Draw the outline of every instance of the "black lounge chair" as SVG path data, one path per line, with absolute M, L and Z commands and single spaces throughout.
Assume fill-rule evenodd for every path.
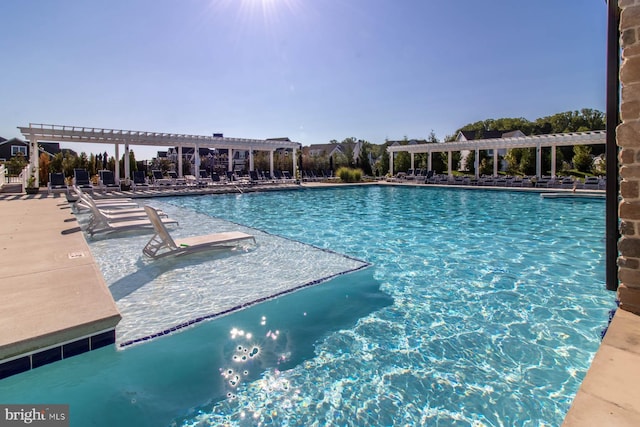
M 115 178 L 113 172 L 109 170 L 99 170 L 99 187 L 101 191 L 119 190 L 120 186 L 115 182 Z
M 64 173 L 50 173 L 49 176 L 48 191 L 48 195 L 56 192 L 68 192 L 68 187 L 66 183 Z
M 172 185 L 177 188 L 180 187 L 186 187 L 187 185 L 187 180 L 183 177 L 179 177 L 178 174 L 174 171 L 168 171 L 167 173 L 172 182 Z
M 171 179 L 165 178 L 160 170 L 154 170 L 152 171 L 153 179 L 153 185 L 157 188 L 165 186 L 170 186 L 173 184 Z
M 249 171 L 250 183 L 259 183 L 261 180 L 259 176 L 257 171 L 253 170 L 254 171 Z
M 133 176 L 132 187 L 134 191 L 138 190 L 147 189 L 149 188 L 149 184 L 147 181 L 144 171 L 134 171 Z
M 212 179 L 208 174 L 206 170 L 199 170 L 199 176 L 197 180 L 197 185 L 200 187 L 205 187 L 213 183 Z
M 74 169 L 74 185 L 84 191 L 93 192 L 93 185 L 91 182 L 90 177 L 86 169 Z

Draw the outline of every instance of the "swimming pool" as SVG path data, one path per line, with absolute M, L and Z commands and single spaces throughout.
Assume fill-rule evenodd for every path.
M 604 203 L 600 201 L 541 199 L 538 194 L 500 191 L 370 186 L 323 190 L 176 198 L 151 202 L 164 209 L 204 214 L 371 262 L 372 267 L 209 321 L 175 334 L 118 351 L 108 347 L 2 380 L 0 402 L 71 403 L 71 425 L 465 425 L 560 425 L 596 349 L 615 295 L 604 290 Z M 181 223 L 181 229 L 202 233 L 194 224 Z M 296 254 L 290 254 L 295 267 Z

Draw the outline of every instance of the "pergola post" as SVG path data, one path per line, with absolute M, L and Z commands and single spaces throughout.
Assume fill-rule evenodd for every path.
M 448 158 L 447 159 L 448 171 L 448 175 L 450 178 L 453 174 L 452 167 L 452 153 L 453 152 L 449 151 L 447 153 Z
M 199 151 L 199 144 L 195 144 L 194 151 L 194 166 L 195 170 L 194 172 L 196 176 L 199 180 L 200 174 L 200 167 L 201 161 Z
M 30 145 L 29 150 L 31 168 L 31 172 L 34 176 L 35 180 L 35 186 L 39 188 L 39 157 L 38 142 L 36 137 L 31 137 L 33 138 L 29 138 Z
M 233 149 L 229 148 L 228 151 L 228 172 L 233 172 Z
M 427 154 L 427 170 L 430 171 L 432 170 L 432 153 L 430 150 Z
M 254 171 L 254 158 L 253 147 L 250 147 L 249 150 L 249 171 Z
M 389 171 L 391 176 L 395 175 L 394 174 L 394 167 L 393 163 L 395 153 L 393 152 L 391 152 L 389 156 Z
M 551 146 L 551 174 L 552 178 L 555 178 L 556 176 L 556 146 Z
M 273 175 L 274 169 L 274 150 L 271 150 L 270 153 L 270 161 L 269 178 L 273 178 L 274 174 Z
M 415 164 L 415 156 L 414 152 L 411 152 L 410 155 L 411 163 L 410 161 L 411 167 L 415 174 L 415 167 L 414 162 Z
M 493 176 L 496 177 L 498 176 L 498 151 L 499 150 L 495 149 L 493 151 Z
M 183 155 L 182 144 L 178 145 L 178 176 L 181 177 L 183 176 L 182 169 L 183 171 Z
M 293 177 L 296 178 L 297 176 L 297 150 L 296 148 L 292 148 L 292 161 L 293 169 L 292 167 L 293 173 Z
M 542 157 L 542 149 L 540 143 L 536 144 L 536 177 L 540 178 L 542 175 L 541 170 L 542 172 L 542 167 L 541 163 Z
M 480 165 L 479 158 L 479 148 L 476 148 L 475 151 L 474 167 L 475 173 L 475 178 L 478 179 L 479 177 L 479 163 Z
M 120 165 L 119 148 L 119 144 L 116 143 L 114 148 L 115 150 L 115 169 L 114 173 L 116 182 L 119 182 L 120 178 Z
M 128 143 L 125 143 L 124 167 L 124 176 L 126 182 L 130 179 L 130 151 Z M 118 182 L 117 179 L 116 182 Z

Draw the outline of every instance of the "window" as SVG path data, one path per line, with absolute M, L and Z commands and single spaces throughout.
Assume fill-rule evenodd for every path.
M 25 146 L 18 146 L 12 145 L 11 148 L 11 154 L 12 156 L 16 156 L 18 153 L 22 153 L 22 155 L 26 157 L 27 155 L 27 147 Z

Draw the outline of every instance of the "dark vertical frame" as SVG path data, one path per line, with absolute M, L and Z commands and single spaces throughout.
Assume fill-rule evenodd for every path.
M 618 287 L 618 269 L 617 265 L 619 232 L 618 203 L 619 186 L 618 181 L 618 149 L 616 139 L 616 128 L 619 123 L 620 89 L 619 73 L 620 67 L 620 40 L 619 33 L 620 11 L 618 5 L 618 0 L 607 0 L 607 48 L 606 71 L 606 161 L 607 175 L 606 186 L 606 240 L 605 244 L 606 254 L 606 290 L 616 291 Z

